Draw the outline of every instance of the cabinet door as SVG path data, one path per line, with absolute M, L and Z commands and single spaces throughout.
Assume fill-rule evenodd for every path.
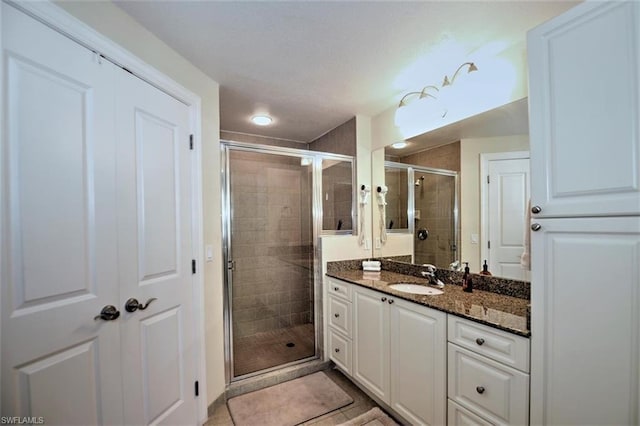
M 389 381 L 389 335 L 388 328 L 389 312 L 388 297 L 380 293 L 359 287 L 354 287 L 353 297 L 354 317 L 354 350 L 353 365 L 354 377 L 384 402 L 389 403 L 390 386 Z
M 638 344 L 640 300 L 640 217 L 610 218 L 547 219 L 539 220 L 542 229 L 532 233 L 532 286 L 531 424 L 638 424 L 639 370 L 640 349 Z
M 639 101 L 640 3 L 630 2 L 586 2 L 529 32 L 528 38 L 530 136 L 532 205 L 541 207 L 540 217 L 616 215 L 640 213 L 640 156 Z
M 390 307 L 391 375 L 391 407 L 404 418 L 414 425 L 443 425 L 446 421 L 446 314 L 432 309 L 398 299 L 391 299 L 395 301 Z

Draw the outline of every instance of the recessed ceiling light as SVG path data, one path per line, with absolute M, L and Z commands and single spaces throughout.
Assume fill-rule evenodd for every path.
M 392 147 L 396 149 L 400 149 L 405 148 L 408 144 L 407 142 L 401 141 L 403 142 L 399 142 L 392 144 Z
M 273 122 L 273 120 L 271 117 L 264 115 L 256 115 L 251 118 L 252 122 L 257 125 L 263 126 L 267 126 Z

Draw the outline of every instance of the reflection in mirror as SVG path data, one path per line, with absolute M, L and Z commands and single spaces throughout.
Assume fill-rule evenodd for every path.
M 355 210 L 354 205 L 355 196 L 354 193 L 354 169 L 351 159 L 322 158 L 322 198 L 323 208 L 322 213 L 323 233 L 335 232 L 336 233 L 351 232 L 353 228 L 353 218 Z
M 406 166 L 402 165 L 395 165 L 386 161 L 385 168 L 385 184 L 388 188 L 386 200 L 387 204 L 385 207 L 387 232 L 402 231 L 409 232 L 408 212 L 409 206 L 408 193 L 408 171 Z
M 526 164 L 516 175 L 510 172 L 508 178 L 496 177 L 492 190 L 498 199 L 508 193 L 504 198 L 511 203 L 509 209 L 500 209 L 500 202 L 491 211 L 487 175 L 494 172 L 489 160 L 512 157 L 528 158 L 529 145 L 527 112 L 527 100 L 525 99 L 409 139 L 407 147 L 402 149 L 384 148 L 384 158 L 389 162 L 406 164 L 415 169 L 413 177 L 407 176 L 413 188 L 423 174 L 418 168 L 438 168 L 458 172 L 458 240 L 456 260 L 468 262 L 472 272 L 477 273 L 481 271 L 484 260 L 488 261 L 490 272 L 496 276 L 529 281 L 528 271 L 523 271 L 519 263 L 519 255 L 523 250 L 523 239 L 526 223 L 524 215 L 529 192 L 528 169 Z M 426 242 L 433 236 L 429 226 L 422 226 L 425 213 L 416 200 L 415 210 L 420 210 L 420 220 L 414 220 L 412 210 L 407 214 L 409 225 L 404 232 L 416 225 L 412 231 L 414 248 L 406 239 L 407 253 L 416 256 L 414 263 L 433 263 L 440 268 L 448 268 L 450 263 L 441 258 L 430 261 L 416 257 L 419 247 L 416 231 L 425 228 L 430 232 Z M 511 253 L 509 260 L 500 260 L 498 254 L 501 241 L 495 238 L 504 240 Z M 383 156 L 381 152 L 373 152 L 373 163 L 380 171 L 373 170 L 374 176 L 381 176 L 383 170 L 382 161 L 376 160 Z M 399 254 L 397 249 L 386 251 L 387 247 L 383 245 L 374 250 L 374 256 L 381 257 Z M 509 238 L 495 237 L 495 230 L 507 229 L 511 232 Z M 385 181 L 391 173 L 388 167 L 384 167 Z M 409 210 L 409 195 L 406 202 Z

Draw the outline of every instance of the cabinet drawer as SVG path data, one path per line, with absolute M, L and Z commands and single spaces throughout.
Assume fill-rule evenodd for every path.
M 529 339 L 521 336 L 506 332 L 452 315 L 448 315 L 448 341 L 483 355 L 507 365 L 528 373 L 529 371 Z
M 328 301 L 328 306 L 329 324 L 345 335 L 347 337 L 352 338 L 351 313 L 352 304 L 341 299 L 331 296 Z
M 334 296 L 339 297 L 347 301 L 352 301 L 351 284 L 343 281 L 328 277 L 326 277 L 325 282 L 328 287 L 327 293 Z
M 351 375 L 352 351 L 352 342 L 329 327 L 328 335 L 329 333 L 328 340 L 330 354 L 329 356 L 332 361 L 347 374 Z
M 493 424 L 478 416 L 474 413 L 470 411 L 450 400 L 448 400 L 447 424 L 450 426 L 474 426 L 478 425 L 483 426 L 492 426 Z
M 448 396 L 451 400 L 491 421 L 496 424 L 528 424 L 529 376 L 519 371 L 449 343 L 448 348 Z

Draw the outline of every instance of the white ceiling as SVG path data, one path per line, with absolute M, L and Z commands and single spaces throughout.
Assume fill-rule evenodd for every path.
M 423 1 L 419 2 L 391 1 L 139 1 L 115 1 L 122 9 L 220 84 L 221 129 L 308 142 L 346 121 L 357 114 L 373 116 L 399 102 L 403 94 L 439 82 L 445 74 L 450 74 L 463 62 L 484 48 L 497 49 L 523 42 L 527 30 L 571 7 L 576 1 Z M 259 111 L 270 114 L 276 122 L 268 127 L 256 127 L 248 119 Z

